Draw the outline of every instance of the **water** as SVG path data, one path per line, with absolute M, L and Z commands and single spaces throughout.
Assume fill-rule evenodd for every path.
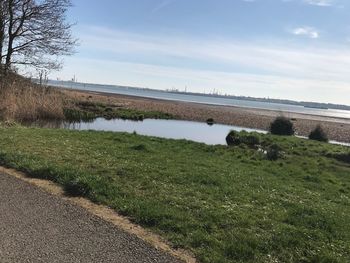
M 102 92 L 109 93 L 133 96 L 152 98 L 167 100 L 177 101 L 192 102 L 204 104 L 231 106 L 262 109 L 286 112 L 298 113 L 319 116 L 333 117 L 350 119 L 350 111 L 342 110 L 328 109 L 306 108 L 302 106 L 264 102 L 253 101 L 224 98 L 220 98 L 209 96 L 204 96 L 185 94 L 173 93 L 161 91 L 145 89 L 131 88 L 119 86 L 106 85 L 90 84 L 56 81 L 48 81 L 51 86 L 70 88 L 80 90 Z
M 205 123 L 189 121 L 171 120 L 147 119 L 143 121 L 134 121 L 117 119 L 111 120 L 107 120 L 103 118 L 98 118 L 91 122 L 70 123 L 54 122 L 37 123 L 34 125 L 46 128 L 63 128 L 73 130 L 90 130 L 103 131 L 126 132 L 131 133 L 135 132 L 141 135 L 152 136 L 171 139 L 183 139 L 203 143 L 210 145 L 226 145 L 226 141 L 225 139 L 230 130 L 240 131 L 244 130 L 251 132 L 267 133 L 267 131 L 220 124 L 215 124 L 211 126 Z M 337 142 L 332 142 L 330 143 L 340 144 L 346 146 L 350 146 L 350 144 Z
M 216 124 L 211 126 L 205 123 L 188 121 L 170 120 L 163 120 L 147 119 L 141 122 L 117 119 L 113 120 L 106 120 L 102 118 L 98 118 L 93 123 L 84 123 L 66 124 L 65 128 L 76 130 L 90 130 L 107 131 L 136 133 L 142 135 L 174 139 L 184 139 L 204 143 L 211 145 L 216 145 L 218 144 L 225 145 L 226 143 L 225 139 L 230 130 L 234 130 L 239 131 L 243 130 L 265 132 L 260 130 L 246 129 L 240 127 Z

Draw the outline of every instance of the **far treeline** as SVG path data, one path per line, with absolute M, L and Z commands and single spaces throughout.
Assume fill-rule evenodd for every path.
M 305 101 L 296 101 L 284 99 L 261 98 L 258 98 L 246 96 L 225 95 L 215 94 L 208 94 L 192 92 L 187 92 L 175 90 L 168 90 L 167 92 L 182 94 L 187 94 L 201 96 L 207 96 L 221 98 L 226 98 L 240 100 L 244 100 L 261 102 L 265 102 L 281 104 L 285 104 L 306 107 L 310 108 L 329 109 L 346 110 L 350 110 L 350 105 L 346 105 L 330 103 L 309 102 Z

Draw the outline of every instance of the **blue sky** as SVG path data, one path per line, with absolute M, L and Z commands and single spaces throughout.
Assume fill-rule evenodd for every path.
M 115 84 L 162 89 L 175 89 L 207 93 L 216 90 L 224 94 L 317 101 L 350 104 L 350 4 L 348 0 L 98 0 L 73 0 L 74 5 L 69 12 L 68 20 L 77 22 L 73 33 L 81 40 L 75 56 L 66 58 L 62 71 L 52 73 L 51 78 L 71 79 L 75 73 L 79 81 L 96 83 Z

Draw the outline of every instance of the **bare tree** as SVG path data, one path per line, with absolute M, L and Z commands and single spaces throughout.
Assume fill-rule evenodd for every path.
M 0 0 L 0 65 L 2 64 L 3 56 L 3 49 L 5 38 L 5 33 L 6 15 L 5 11 L 7 10 L 6 6 L 7 4 L 5 0 L 4 1 Z
M 77 41 L 71 36 L 71 29 L 72 25 L 66 21 L 66 13 L 71 4 L 71 0 L 0 0 L 0 45 L 1 63 L 3 63 L 6 71 L 10 70 L 15 65 L 24 65 L 41 69 L 58 69 L 61 65 L 59 60 L 59 56 L 72 54 Z

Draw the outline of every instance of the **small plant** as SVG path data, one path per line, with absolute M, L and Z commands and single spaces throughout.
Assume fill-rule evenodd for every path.
M 328 142 L 328 137 L 326 133 L 320 125 L 318 125 L 309 135 L 309 139 L 312 140 L 320 141 L 324 142 Z
M 141 151 L 146 151 L 147 149 L 147 147 L 143 144 L 138 144 L 140 145 L 136 145 L 130 148 L 134 149 L 132 150 Z
M 282 157 L 282 155 L 281 148 L 276 144 L 271 144 L 267 149 L 266 154 L 266 158 L 271 161 L 275 161 Z
M 215 122 L 213 118 L 208 118 L 206 122 L 207 124 L 211 126 L 214 125 Z
M 104 111 L 107 112 L 113 112 L 113 109 L 110 107 L 106 107 Z
M 86 196 L 89 192 L 89 188 L 87 184 L 78 178 L 64 184 L 64 189 L 66 194 L 70 196 L 76 197 L 81 196 Z
M 291 120 L 285 117 L 281 116 L 282 117 L 278 117 L 271 123 L 270 127 L 270 131 L 272 134 L 279 135 L 286 135 L 291 136 L 289 135 L 294 135 L 295 132 L 293 122 L 292 124 Z

